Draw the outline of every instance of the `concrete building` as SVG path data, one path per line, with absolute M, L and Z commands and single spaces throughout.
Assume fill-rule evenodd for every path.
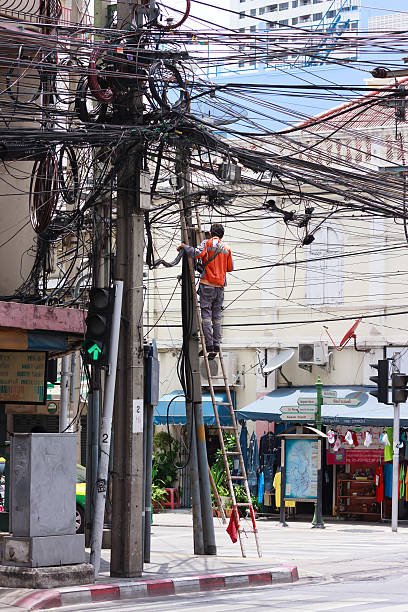
M 305 187 L 302 191 L 302 204 L 315 206 L 316 219 L 311 225 L 315 240 L 308 246 L 300 247 L 298 228 L 285 223 L 275 215 L 266 211 L 255 220 L 246 220 L 244 215 L 232 220 L 227 214 L 219 219 L 226 225 L 226 241 L 234 253 L 235 270 L 229 277 L 225 297 L 223 346 L 233 371 L 231 375 L 238 410 L 274 388 L 287 384 L 278 369 L 267 377 L 262 375 L 262 366 L 285 349 L 294 348 L 295 355 L 283 368 L 283 374 L 295 385 L 313 385 L 319 375 L 326 385 L 368 385 L 373 374 L 369 364 L 403 346 L 408 341 L 404 315 L 393 314 L 404 311 L 406 299 L 405 290 L 400 286 L 399 273 L 408 265 L 404 228 L 380 216 L 355 214 L 351 211 L 333 215 L 321 224 L 321 210 Z M 317 164 L 324 163 L 335 168 L 355 166 L 368 172 L 382 172 L 397 191 L 403 187 L 396 173 L 401 170 L 404 147 L 395 137 L 395 109 L 385 107 L 375 107 L 353 118 L 353 111 L 336 119 L 336 112 L 347 105 L 332 110 L 333 120 L 314 126 L 310 122 L 293 143 L 271 142 L 271 149 L 280 155 L 290 154 Z M 161 395 L 180 388 L 175 368 L 181 345 L 180 312 L 180 296 L 177 278 L 178 270 L 159 269 L 148 272 L 149 297 L 146 326 L 158 342 L 161 365 Z M 335 348 L 356 319 L 365 314 L 373 314 L 373 319 L 363 319 L 357 330 L 357 346 L 367 352 L 357 352 L 351 342 L 340 353 Z M 240 185 L 239 200 L 248 210 L 257 208 L 266 198 L 261 190 Z M 313 358 L 306 368 L 299 353 L 299 344 L 310 344 L 313 350 L 322 343 L 325 354 L 324 364 Z M 164 251 L 177 244 L 173 228 L 161 231 Z M 275 198 L 280 208 L 289 210 L 296 207 L 291 196 Z M 399 123 L 399 129 L 403 143 L 407 135 L 407 124 Z M 204 222 L 209 222 L 208 212 L 203 212 Z

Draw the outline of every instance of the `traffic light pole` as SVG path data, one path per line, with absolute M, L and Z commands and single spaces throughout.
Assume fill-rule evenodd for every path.
M 101 453 L 99 459 L 97 477 L 95 501 L 95 507 L 91 538 L 91 554 L 90 559 L 95 571 L 95 577 L 99 575 L 103 531 L 109 461 L 115 388 L 120 327 L 123 289 L 123 281 L 115 281 L 115 298 L 111 331 L 111 339 L 109 353 L 109 360 L 110 364 L 108 373 L 105 380 L 105 389 L 100 440 L 100 445 Z
M 399 491 L 399 446 L 400 438 L 399 440 L 400 420 L 400 407 L 399 403 L 394 403 L 393 435 L 393 469 L 392 492 L 392 515 L 391 524 L 393 532 L 397 532 L 398 526 L 398 513 Z

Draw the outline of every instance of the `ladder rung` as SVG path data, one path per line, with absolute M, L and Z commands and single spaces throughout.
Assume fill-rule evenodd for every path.
M 240 451 L 226 451 L 226 455 L 239 455 L 241 454 Z
M 214 403 L 218 406 L 229 406 L 232 405 L 228 402 L 216 402 Z
M 252 504 L 248 502 L 240 502 L 242 503 L 237 503 L 236 506 L 243 507 L 248 507 L 252 506 Z
M 243 476 L 231 476 L 231 479 L 240 479 L 245 480 L 245 477 Z
M 232 431 L 236 432 L 236 428 L 233 426 L 221 426 L 221 429 L 224 430 L 228 431 Z

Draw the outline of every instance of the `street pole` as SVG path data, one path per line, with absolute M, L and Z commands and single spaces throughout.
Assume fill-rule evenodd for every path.
M 312 528 L 319 528 L 324 529 L 325 527 L 322 515 L 322 495 L 323 491 L 322 456 L 322 450 L 320 440 L 318 445 L 319 451 L 317 477 L 317 500 L 314 507 L 314 514 L 312 522 Z M 319 376 L 316 382 L 317 399 L 316 402 L 316 410 L 315 417 L 316 429 L 322 432 L 322 422 L 321 409 L 323 402 L 323 398 L 322 389 L 323 385 Z
M 192 421 L 192 442 L 194 437 L 195 443 L 191 448 L 190 465 L 191 469 L 190 474 L 192 481 L 194 550 L 195 554 L 216 555 L 216 549 L 215 536 L 212 511 L 210 481 L 208 471 L 208 464 L 204 423 L 202 409 L 202 403 L 201 380 L 199 368 L 199 332 L 194 290 L 195 277 L 192 261 L 190 257 L 183 265 L 182 283 L 189 283 L 188 292 L 191 296 L 191 327 L 189 331 L 188 344 L 189 362 L 191 370 L 191 387 Z M 184 197 L 183 201 L 182 228 L 182 240 L 191 245 L 195 244 L 192 225 L 191 200 L 185 197 L 190 193 L 190 160 L 188 148 L 184 148 L 179 155 L 177 162 L 176 172 L 178 179 L 178 185 Z M 197 482 L 195 472 L 199 475 Z M 188 306 L 183 303 L 183 307 Z
M 399 403 L 394 403 L 393 433 L 393 469 L 392 492 L 392 517 L 391 524 L 393 532 L 397 532 L 398 526 L 398 513 L 399 491 L 399 446 L 400 438 L 399 440 L 400 420 L 400 407 Z
M 144 380 L 143 317 L 144 209 L 149 206 L 150 196 L 142 192 L 142 183 L 148 174 L 143 171 L 143 145 L 123 145 L 117 149 L 122 161 L 117 179 L 117 229 L 116 252 L 116 277 L 124 280 L 123 322 L 118 360 L 118 381 L 114 415 L 114 459 L 112 505 L 111 558 L 110 576 L 129 577 L 141 576 L 143 569 L 143 519 L 144 515 L 143 464 L 143 414 Z M 121 101 L 122 124 L 143 125 L 143 96 L 141 91 L 130 91 Z M 138 26 L 142 26 L 144 1 L 138 0 L 130 3 L 118 3 L 118 19 L 121 29 L 127 29 L 135 19 Z
M 69 384 L 71 372 L 70 367 L 70 359 L 68 355 L 62 357 L 61 373 L 60 384 L 60 398 L 59 421 L 59 433 L 66 432 L 68 425 L 68 410 L 69 388 Z
M 107 485 L 112 426 L 112 420 L 116 382 L 117 362 L 120 328 L 123 290 L 123 281 L 115 281 L 115 299 L 112 320 L 111 339 L 109 353 L 109 369 L 106 379 L 100 440 L 100 447 L 101 451 L 98 466 L 95 501 L 95 509 L 93 519 L 91 538 L 91 551 L 90 560 L 94 568 L 96 578 L 99 574 L 103 532 Z

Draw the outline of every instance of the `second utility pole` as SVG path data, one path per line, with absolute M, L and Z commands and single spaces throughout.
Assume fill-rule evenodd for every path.
M 184 258 L 183 264 L 182 287 L 182 294 L 188 297 L 189 303 L 182 302 L 183 314 L 183 319 L 186 319 L 186 310 L 191 311 L 190 329 L 183 329 L 183 350 L 187 351 L 186 362 L 187 369 L 186 384 L 186 422 L 188 431 L 191 432 L 190 449 L 190 461 L 189 472 L 191 481 L 192 497 L 194 554 L 216 555 L 216 549 L 215 536 L 212 513 L 210 486 L 205 432 L 202 409 L 202 398 L 198 351 L 199 347 L 199 335 L 197 313 L 195 306 L 194 285 L 195 280 L 192 260 Z M 195 246 L 195 238 L 192 225 L 191 198 L 186 197 L 190 191 L 190 153 L 187 145 L 181 144 L 181 150 L 178 155 L 176 164 L 177 186 L 182 196 L 182 210 L 181 214 L 182 234 L 182 240 L 190 245 Z

